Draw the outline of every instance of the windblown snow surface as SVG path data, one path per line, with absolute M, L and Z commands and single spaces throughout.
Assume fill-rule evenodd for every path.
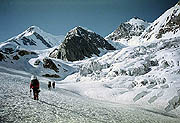
M 148 123 L 150 122 L 154 123 L 163 122 L 161 123 L 178 122 L 180 121 L 178 112 L 172 112 L 168 113 L 162 110 L 158 110 L 150 108 L 131 105 L 124 105 L 119 103 L 115 103 L 107 101 L 102 101 L 89 98 L 82 96 L 78 92 L 71 90 L 62 89 L 60 84 L 57 85 L 58 87 L 49 91 L 46 84 L 48 80 L 39 77 L 40 81 L 41 89 L 39 101 L 35 101 L 33 100 L 29 91 L 29 82 L 30 74 L 25 72 L 21 71 L 14 70 L 1 67 L 0 72 L 0 123 L 13 122 L 17 123 L 32 122 L 39 122 L 48 123 L 52 122 L 65 123 L 97 123 L 109 123 L 114 122 L 121 123 L 144 122 Z

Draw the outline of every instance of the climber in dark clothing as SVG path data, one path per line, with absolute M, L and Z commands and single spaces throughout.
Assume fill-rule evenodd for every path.
M 50 91 L 51 87 L 51 82 L 49 80 L 48 84 L 48 88 Z
M 30 87 L 30 93 L 33 89 L 34 100 L 38 100 L 38 96 L 40 91 L 39 88 L 40 85 L 38 80 L 36 76 L 32 75 L 34 76 L 31 76 Z
M 52 84 L 52 87 L 55 88 L 55 80 Z

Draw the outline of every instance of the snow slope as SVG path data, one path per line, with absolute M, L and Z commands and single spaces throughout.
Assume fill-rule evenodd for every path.
M 49 91 L 46 84 L 48 80 L 38 77 L 40 80 L 40 84 L 41 90 L 40 94 L 39 101 L 34 101 L 31 96 L 29 92 L 29 86 L 30 74 L 26 73 L 22 71 L 12 70 L 7 70 L 5 71 L 0 71 L 0 122 L 4 123 L 7 122 L 30 123 L 34 122 L 53 123 L 62 123 L 60 122 L 67 123 L 110 123 L 110 122 L 125 123 L 133 122 L 140 123 L 144 122 L 149 123 L 156 123 L 154 122 L 162 123 L 167 122 L 176 123 L 180 123 L 179 112 L 174 112 L 168 113 L 161 110 L 153 110 L 150 108 L 136 106 L 117 104 L 109 102 L 105 102 L 87 98 L 83 97 L 79 95 L 74 92 L 59 88 Z
M 169 9 L 164 13 L 149 26 L 143 33 L 140 37 L 140 40 L 143 42 L 151 41 L 159 39 L 167 39 L 171 38 L 178 37 L 180 36 L 180 22 L 179 24 L 180 20 L 180 3 L 178 2 L 175 6 Z
M 119 103 L 130 104 L 136 104 L 149 106 L 153 106 L 157 108 L 163 109 L 165 111 L 170 111 L 175 109 L 179 109 L 180 91 L 180 85 L 179 81 L 180 75 L 179 73 L 180 69 L 179 58 L 180 60 L 179 52 L 180 54 L 180 38 L 174 38 L 172 39 L 159 41 L 140 46 L 133 47 L 129 47 L 113 52 L 108 53 L 101 57 L 88 59 L 81 62 L 77 62 L 80 67 L 79 72 L 72 75 L 70 75 L 63 80 L 59 82 L 63 88 L 73 91 L 85 96 L 101 100 L 106 100 Z

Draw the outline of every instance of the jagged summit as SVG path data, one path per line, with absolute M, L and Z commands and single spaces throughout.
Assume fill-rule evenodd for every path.
M 69 61 L 74 61 L 81 60 L 87 57 L 92 57 L 92 55 L 97 55 L 98 57 L 101 52 L 99 49 L 106 50 L 115 50 L 115 48 L 110 44 L 102 37 L 94 32 L 89 31 L 79 26 L 78 26 L 69 31 L 65 37 L 65 39 L 59 47 L 59 49 L 54 51 L 50 53 L 50 57 L 58 58 L 61 59 Z
M 128 23 L 132 25 L 136 25 L 139 26 L 144 25 L 146 29 L 147 26 L 149 26 L 149 23 L 144 20 L 139 18 L 140 17 L 134 17 L 132 18 L 126 22 L 124 23 Z
M 118 28 L 110 34 L 107 36 L 106 37 L 107 40 L 119 41 L 124 44 L 126 45 L 130 45 L 127 43 L 131 43 L 131 41 L 130 40 L 135 38 L 141 35 L 144 30 L 151 24 L 137 17 L 134 17 L 130 19 L 130 20 L 120 24 Z
M 88 30 L 83 29 L 83 27 L 79 26 L 78 26 L 74 28 L 68 32 L 66 36 L 75 35 L 79 35 L 80 37 L 81 34 L 86 32 Z
M 78 36 L 82 36 L 87 33 L 96 33 L 88 29 L 84 29 L 86 28 L 79 26 L 77 26 L 75 27 L 68 32 L 66 36 L 67 37 L 68 36 L 69 37 L 74 35 Z

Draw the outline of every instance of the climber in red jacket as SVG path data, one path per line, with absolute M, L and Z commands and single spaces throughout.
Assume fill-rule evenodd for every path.
M 30 93 L 33 89 L 34 100 L 38 100 L 38 95 L 40 91 L 39 88 L 40 85 L 38 80 L 36 76 L 34 75 L 31 76 L 30 87 Z

